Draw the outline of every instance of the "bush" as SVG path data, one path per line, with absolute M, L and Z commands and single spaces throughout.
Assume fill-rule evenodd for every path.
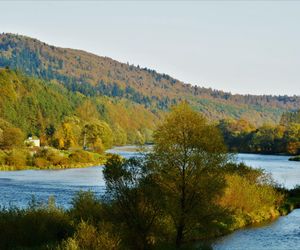
M 81 222 L 78 226 L 75 235 L 71 238 L 69 238 L 62 243 L 60 249 L 67 250 L 87 249 L 92 250 L 100 250 L 98 249 L 107 250 L 114 250 L 119 249 L 120 239 L 110 231 L 111 227 L 104 225 L 106 224 L 101 225 L 100 229 L 97 229 L 96 227 L 85 222 Z
M 15 147 L 19 147 L 23 146 L 24 140 L 25 137 L 23 132 L 18 128 L 10 127 L 3 129 L 2 137 L 2 141 L 0 143 L 1 148 L 11 149 L 11 148 Z
M 102 203 L 98 200 L 97 200 L 93 192 L 89 192 L 79 191 L 73 198 L 72 203 L 72 207 L 69 212 L 72 219 L 78 223 L 81 221 L 85 221 L 93 224 L 96 225 L 100 222 L 103 214 L 103 210 Z
M 6 159 L 7 155 L 6 154 L 4 151 L 0 150 L 0 165 L 5 165 L 6 163 Z
M 36 157 L 33 162 L 34 166 L 38 167 L 39 168 L 44 168 L 48 166 L 49 165 L 50 165 L 48 161 L 45 159 L 41 157 Z
M 265 176 L 258 176 L 255 183 L 249 176 L 242 176 L 235 173 L 231 173 L 226 176 L 227 186 L 223 195 L 220 199 L 220 204 L 225 208 L 229 209 L 234 212 L 235 217 L 236 221 L 234 227 L 239 227 L 256 222 L 260 222 L 264 220 L 272 218 L 279 215 L 278 210 L 282 203 L 284 199 L 284 195 L 278 192 L 275 187 L 270 184 L 270 181 L 261 179 L 261 177 L 265 178 Z
M 95 161 L 94 156 L 92 153 L 82 150 L 78 150 L 70 154 L 69 158 L 74 162 L 85 163 L 90 163 Z
M 67 157 L 57 150 L 50 148 L 43 148 L 37 152 L 35 156 L 34 163 L 37 167 L 45 167 L 47 163 L 47 165 L 61 166 L 65 166 L 69 164 L 69 161 Z M 37 165 L 41 164 L 40 165 L 40 166 Z
M 5 163 L 10 166 L 14 166 L 20 168 L 26 166 L 28 155 L 28 153 L 26 151 L 18 149 L 13 149 L 7 154 L 6 158 Z
M 66 158 L 63 154 L 58 151 L 54 150 L 48 150 L 46 157 L 47 159 L 52 165 L 57 166 L 57 165 L 64 166 L 68 164 L 68 158 Z
M 0 249 L 16 249 L 14 248 L 22 249 L 32 247 L 38 247 L 44 245 L 58 242 L 72 235 L 73 228 L 67 214 L 58 209 L 52 209 L 45 207 L 32 207 L 22 210 L 14 208 L 0 211 L 0 228 L 2 228 L 0 236 Z

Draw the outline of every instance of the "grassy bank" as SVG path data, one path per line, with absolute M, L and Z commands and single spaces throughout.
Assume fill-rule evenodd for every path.
M 50 147 L 46 147 L 42 148 L 16 148 L 9 150 L 0 150 L 0 171 L 6 171 L 25 170 L 29 169 L 40 170 L 59 169 L 76 168 L 80 168 L 92 166 L 97 165 L 101 165 L 105 163 L 106 158 L 105 154 L 101 154 L 92 152 L 85 151 L 80 149 L 60 150 Z

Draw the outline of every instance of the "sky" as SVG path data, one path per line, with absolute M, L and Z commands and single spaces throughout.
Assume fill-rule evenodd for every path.
M 234 93 L 247 94 L 300 95 L 300 1 L 169 1 L 100 1 L 6 1 L 0 0 L 0 32 L 16 33 L 33 37 L 52 45 L 85 50 L 103 56 L 107 56 L 119 61 L 153 69 L 161 73 L 166 73 L 187 83 Z

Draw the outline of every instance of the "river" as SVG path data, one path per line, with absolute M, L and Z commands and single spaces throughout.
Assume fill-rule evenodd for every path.
M 0 206 L 7 206 L 13 205 L 19 207 L 25 207 L 28 203 L 33 195 L 40 201 L 47 202 L 49 196 L 54 196 L 57 204 L 62 207 L 68 208 L 75 193 L 81 190 L 91 190 L 98 196 L 103 194 L 105 186 L 101 166 L 95 166 L 95 167 L 59 170 L 35 170 L 13 171 L 4 171 L 0 172 Z M 252 227 L 238 230 L 230 235 L 221 238 L 213 244 L 213 248 L 218 250 L 237 249 L 253 249 L 257 250 L 262 249 L 300 249 L 300 209 L 296 209 L 292 213 L 273 222 L 259 227 Z M 288 156 L 261 155 L 247 154 L 237 154 L 237 161 L 243 162 L 255 168 L 263 168 L 267 172 L 271 173 L 275 180 L 286 187 L 291 188 L 300 183 L 300 162 L 294 162 L 288 161 Z M 134 151 L 134 147 L 121 147 L 108 151 L 113 153 L 117 153 L 127 158 L 139 154 Z
M 0 171 L 0 206 L 5 207 L 11 206 L 22 207 L 26 207 L 34 195 L 36 200 L 44 203 L 48 202 L 49 197 L 52 196 L 55 198 L 56 204 L 67 209 L 71 204 L 72 198 L 76 192 L 81 190 L 94 192 L 98 197 L 104 193 L 105 184 L 102 173 L 102 166 L 96 166 L 94 167 L 69 169 L 49 170 L 33 170 L 11 171 Z M 139 154 L 133 151 L 134 147 L 130 147 L 126 147 L 116 148 L 108 151 L 112 153 L 117 153 L 126 158 L 128 158 Z
M 221 238 L 213 245 L 213 249 L 218 250 L 283 250 L 300 249 L 300 209 L 293 210 L 293 212 L 286 216 L 281 217 L 273 222 L 262 225 L 255 227 L 250 227 L 238 230 L 231 234 Z

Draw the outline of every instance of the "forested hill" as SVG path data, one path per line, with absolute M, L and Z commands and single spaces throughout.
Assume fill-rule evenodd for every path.
M 60 48 L 51 46 L 32 38 L 11 34 L 0 34 L 0 67 L 8 67 L 12 69 L 17 69 L 28 75 L 35 76 L 48 80 L 56 80 L 64 84 L 65 87 L 73 92 L 79 92 L 88 97 L 105 96 L 117 98 L 125 98 L 142 105 L 151 111 L 168 109 L 172 104 L 176 104 L 182 100 L 188 100 L 194 108 L 204 113 L 209 119 L 238 118 L 242 118 L 247 120 L 256 125 L 279 122 L 282 113 L 286 111 L 300 109 L 300 97 L 276 96 L 234 95 L 224 92 L 190 85 L 182 82 L 168 75 L 158 73 L 154 70 L 119 62 L 107 57 L 103 57 L 79 50 Z
M 143 105 L 134 103 L 124 98 L 116 100 L 112 98 L 104 96 L 92 97 L 87 97 L 77 92 L 75 93 L 68 91 L 63 85 L 56 81 L 47 81 L 26 76 L 21 73 L 8 69 L 0 69 L 0 147 L 3 134 L 6 128 L 11 128 L 15 127 L 21 129 L 25 135 L 36 135 L 40 137 L 41 141 L 44 145 L 52 145 L 55 140 L 60 142 L 60 144 L 78 146 L 80 142 L 85 125 L 93 126 L 99 130 L 101 135 L 106 134 L 102 131 L 108 131 L 107 134 L 112 134 L 110 144 L 118 145 L 142 143 L 151 141 L 151 134 L 161 118 L 159 113 L 156 114 L 146 109 Z M 101 138 L 103 145 L 106 139 Z M 93 138 L 97 142 L 95 135 L 90 138 Z

